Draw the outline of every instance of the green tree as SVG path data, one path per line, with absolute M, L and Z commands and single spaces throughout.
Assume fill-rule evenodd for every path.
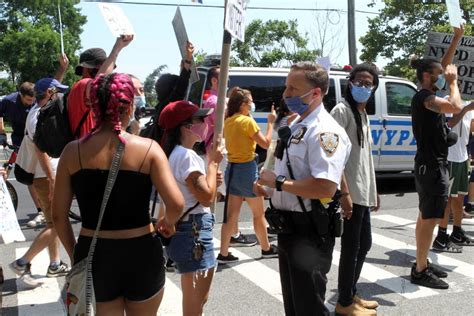
M 449 22 L 446 5 L 444 4 L 424 4 L 420 1 L 386 0 L 384 8 L 380 11 L 380 15 L 374 18 L 368 20 L 369 24 L 369 30 L 366 35 L 360 38 L 360 41 L 363 45 L 361 60 L 375 62 L 379 56 L 391 60 L 384 69 L 388 74 L 398 76 L 414 79 L 414 70 L 409 67 L 409 63 L 410 55 L 416 54 L 421 57 L 424 53 L 428 31 L 445 32 L 452 32 Z M 465 27 L 465 35 L 472 35 L 472 21 L 469 14 L 474 11 L 474 1 L 470 0 L 461 0 L 460 3 L 464 18 L 468 23 Z
M 13 84 L 18 85 L 25 80 L 34 82 L 42 77 L 54 75 L 59 64 L 57 60 L 60 53 L 60 31 L 57 4 L 59 3 L 55 0 L 5 0 L 0 3 L 0 70 L 6 71 Z M 78 57 L 74 54 L 81 48 L 80 39 L 82 27 L 86 22 L 86 17 L 81 14 L 79 9 L 74 7 L 80 0 L 64 0 L 60 2 L 63 26 L 65 52 L 70 61 L 70 65 L 75 65 L 78 61 Z M 72 67 L 69 68 L 64 81 L 71 85 L 76 79 Z
M 155 89 L 155 84 L 157 80 L 165 69 L 167 68 L 167 65 L 160 65 L 160 66 L 147 76 L 144 83 L 144 87 L 146 102 L 148 106 L 155 106 L 157 103 L 157 97 Z
M 196 66 L 198 66 L 202 65 L 202 64 L 206 58 L 207 54 L 208 55 L 204 50 L 201 49 L 194 53 L 194 59 Z
M 318 50 L 313 50 L 307 49 L 308 43 L 307 34 L 301 35 L 298 31 L 298 25 L 296 20 L 285 21 L 271 20 L 264 22 L 259 19 L 253 21 L 246 27 L 245 34 L 245 43 L 235 40 L 231 47 L 234 54 L 231 59 L 231 66 L 260 67 L 281 67 L 288 66 L 295 62 L 305 60 L 315 60 L 318 55 Z

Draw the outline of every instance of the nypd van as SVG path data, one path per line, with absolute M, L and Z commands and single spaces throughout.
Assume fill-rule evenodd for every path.
M 377 172 L 390 172 L 413 171 L 414 157 L 416 151 L 416 144 L 412 130 L 411 117 L 411 100 L 416 91 L 416 85 L 405 79 L 389 76 L 379 76 L 379 86 L 375 93 L 375 101 L 365 107 L 370 119 L 373 142 L 373 154 L 375 167 Z M 262 130 L 266 130 L 267 116 L 273 104 L 278 105 L 282 97 L 285 86 L 285 82 L 289 69 L 281 68 L 242 68 L 238 67 L 229 69 L 229 80 L 228 84 L 229 90 L 236 86 L 250 90 L 257 110 L 252 114 Z M 323 101 L 324 106 L 329 111 L 342 100 L 348 80 L 348 72 L 331 70 L 329 90 Z M 209 88 L 207 84 L 207 77 L 208 67 L 197 67 L 200 80 L 192 84 L 188 89 L 187 99 L 201 106 L 206 92 Z M 256 150 L 263 160 L 266 152 L 260 148 Z

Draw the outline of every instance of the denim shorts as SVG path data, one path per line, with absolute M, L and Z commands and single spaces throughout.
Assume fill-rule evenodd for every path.
M 215 258 L 213 239 L 213 228 L 215 221 L 214 214 L 208 213 L 202 213 L 198 214 L 193 214 L 189 215 L 189 220 L 183 221 L 177 224 L 176 233 L 171 239 L 170 245 L 165 248 L 168 255 L 175 263 L 177 269 L 180 274 L 185 273 L 203 271 L 213 268 L 217 265 L 216 256 Z M 195 244 L 195 237 L 193 236 L 192 229 L 193 223 L 197 224 L 199 231 L 199 235 L 198 239 L 204 247 L 203 255 L 201 260 L 197 261 L 193 258 L 193 248 Z
M 258 178 L 258 169 L 256 159 L 246 163 L 228 163 L 225 173 L 225 181 L 227 188 L 228 192 L 233 195 L 243 197 L 257 197 L 253 192 L 253 184 Z M 230 168 L 233 168 L 232 175 L 229 185 Z

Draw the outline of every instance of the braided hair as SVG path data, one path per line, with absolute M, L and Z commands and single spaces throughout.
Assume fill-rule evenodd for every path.
M 349 104 L 353 114 L 356 123 L 357 129 L 357 137 L 359 146 L 363 147 L 364 141 L 364 135 L 362 129 L 362 122 L 361 115 L 358 109 L 358 103 L 354 99 L 351 92 L 351 87 L 349 82 L 346 87 L 345 94 L 344 98 Z M 368 99 L 367 103 L 373 102 L 374 100 L 375 91 L 377 90 L 379 83 L 378 71 L 375 65 L 370 63 L 362 63 L 355 66 L 352 70 L 349 76 L 349 81 L 351 82 L 355 79 L 357 72 L 367 72 L 372 75 L 373 78 L 374 88 L 369 99 Z
M 123 144 L 125 140 L 120 134 L 122 128 L 121 117 L 124 112 L 131 107 L 134 97 L 134 88 L 132 80 L 128 75 L 119 73 L 113 73 L 108 75 L 104 75 L 102 74 L 94 79 L 91 86 L 91 92 L 92 110 L 94 114 L 95 121 L 95 125 L 85 140 L 89 138 L 95 131 L 101 127 L 105 121 L 112 123 L 114 130 Z

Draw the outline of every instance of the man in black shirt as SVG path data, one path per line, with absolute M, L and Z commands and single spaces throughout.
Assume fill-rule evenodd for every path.
M 443 113 L 458 113 L 461 109 L 461 101 L 457 81 L 457 68 L 453 65 L 448 65 L 445 71 L 440 62 L 432 59 L 411 60 L 411 66 L 417 70 L 417 78 L 421 84 L 421 88 L 414 96 L 412 100 L 412 122 L 414 135 L 417 143 L 417 152 L 415 158 L 415 183 L 419 198 L 419 206 L 420 212 L 416 226 L 416 261 L 413 265 L 411 272 L 411 283 L 432 288 L 447 289 L 449 285 L 439 278 L 448 276 L 446 272 L 430 264 L 427 259 L 429 250 L 432 242 L 433 230 L 439 220 L 443 218 L 448 199 L 449 179 L 447 158 L 449 145 L 455 142 L 455 135 L 449 132 L 445 124 L 446 120 Z M 436 97 L 435 92 L 443 88 L 446 83 L 449 88 L 449 99 Z

